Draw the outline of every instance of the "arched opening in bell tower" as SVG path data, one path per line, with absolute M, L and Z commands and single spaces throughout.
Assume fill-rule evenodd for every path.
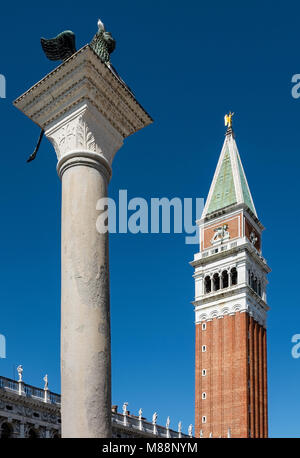
M 213 276 L 213 290 L 216 291 L 220 289 L 220 278 L 218 273 L 215 273 Z
M 206 276 L 205 279 L 205 293 L 210 293 L 211 291 L 211 278 L 208 276 Z
M 234 266 L 231 270 L 230 275 L 231 273 L 231 285 L 237 285 L 238 276 L 237 271 L 237 270 Z
M 229 285 L 229 278 L 227 270 L 224 270 L 222 273 L 222 288 L 227 288 Z

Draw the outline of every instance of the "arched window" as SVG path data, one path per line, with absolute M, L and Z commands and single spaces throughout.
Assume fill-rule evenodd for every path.
M 211 291 L 211 280 L 209 276 L 206 276 L 205 279 L 205 293 L 210 293 Z
M 261 283 L 259 280 L 258 285 L 258 293 L 261 298 L 262 296 L 262 294 Z
M 216 291 L 220 289 L 220 278 L 218 273 L 215 273 L 213 276 L 213 290 Z
M 253 286 L 254 291 L 257 292 L 257 277 L 254 277 Z
M 13 437 L 12 436 L 12 427 L 7 423 L 3 423 L 1 427 L 1 433 L 0 435 L 1 439 L 5 439 Z
M 223 288 L 227 288 L 229 285 L 229 280 L 228 273 L 225 269 L 222 273 L 222 286 Z
M 33 439 L 38 438 L 38 433 L 32 428 L 31 428 L 28 433 L 28 438 L 29 438 Z
M 254 275 L 252 271 L 250 278 L 250 286 L 253 290 L 254 288 Z
M 237 283 L 238 277 L 237 270 L 235 267 L 231 269 L 231 285 L 236 285 Z

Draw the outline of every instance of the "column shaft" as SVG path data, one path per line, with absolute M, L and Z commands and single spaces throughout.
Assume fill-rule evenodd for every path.
M 107 196 L 108 177 L 104 168 L 99 163 L 95 167 L 83 164 L 78 166 L 75 162 L 62 173 L 62 223 L 61 262 L 61 359 L 62 403 L 62 437 L 87 437 L 92 438 L 111 437 L 111 376 L 109 287 L 108 234 L 100 234 L 96 228 L 96 221 L 99 213 L 96 209 L 97 200 Z

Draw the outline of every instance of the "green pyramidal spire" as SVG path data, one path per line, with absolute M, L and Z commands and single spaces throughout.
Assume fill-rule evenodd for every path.
M 234 137 L 231 127 L 227 131 L 226 136 L 215 173 L 203 213 L 202 218 L 232 205 L 242 203 L 246 204 L 251 211 L 257 216 L 255 208 L 248 184 Z

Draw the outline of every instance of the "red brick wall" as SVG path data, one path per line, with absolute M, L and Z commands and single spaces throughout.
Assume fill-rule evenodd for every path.
M 260 250 L 261 246 L 261 238 L 257 231 L 254 228 L 249 222 L 246 217 L 245 219 L 244 217 L 245 225 L 245 235 L 250 241 L 250 236 L 251 232 L 254 232 L 255 236 L 256 238 L 257 236 L 257 240 L 254 246 L 255 246 L 257 250 Z
M 215 229 L 222 226 L 222 225 L 227 224 L 228 226 L 228 230 L 230 234 L 230 239 L 238 238 L 240 233 L 241 235 L 242 225 L 241 227 L 242 221 L 242 215 L 240 214 L 236 216 L 236 217 L 228 219 L 224 219 L 224 221 L 221 221 L 217 223 L 215 223 L 210 226 L 205 227 L 204 232 L 203 240 L 201 245 L 201 250 L 208 248 L 212 246 L 211 241 L 211 240 L 215 234 L 214 229 Z
M 263 377 L 264 395 L 263 399 L 264 411 L 264 438 L 268 437 L 268 401 L 267 380 L 267 346 L 266 333 L 266 329 L 263 329 L 263 334 L 262 338 L 263 342 Z
M 266 348 L 266 330 L 260 325 L 251 318 L 253 317 L 249 317 L 249 336 L 250 362 L 249 366 L 250 376 L 250 393 L 251 419 L 250 423 L 251 437 L 267 437 L 268 435 L 267 387 L 267 371 Z
M 252 437 L 267 437 L 267 421 L 266 334 L 266 330 L 245 313 L 238 313 L 232 316 L 227 315 L 222 318 L 206 322 L 206 330 L 202 331 L 202 323 L 196 325 L 196 332 L 195 417 L 195 434 L 197 438 L 202 428 L 204 438 L 208 437 L 211 431 L 214 437 L 226 437 L 230 427 L 232 437 L 249 437 L 250 431 Z M 202 377 L 202 369 L 206 369 L 207 373 L 206 377 Z M 202 344 L 207 346 L 206 352 L 202 353 Z M 205 424 L 202 423 L 202 416 L 206 416 L 207 420 Z M 206 392 L 206 399 L 202 401 L 202 392 Z

